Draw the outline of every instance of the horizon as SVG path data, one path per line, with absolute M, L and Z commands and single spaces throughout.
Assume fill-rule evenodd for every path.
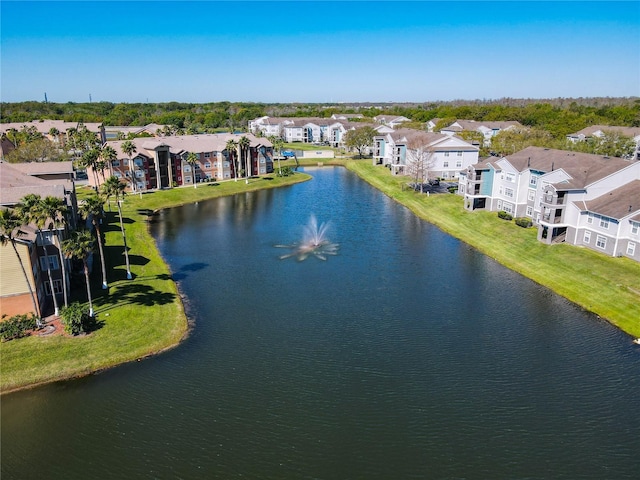
M 495 102 L 502 99 L 636 98 L 640 96 L 640 1 L 619 1 L 567 2 L 442 1 L 377 2 L 199 1 L 137 2 L 5 1 L 0 2 L 2 51 L 1 102 L 14 103 L 46 100 L 50 103 L 216 103 L 220 102 L 270 104 L 410 104 L 457 102 Z

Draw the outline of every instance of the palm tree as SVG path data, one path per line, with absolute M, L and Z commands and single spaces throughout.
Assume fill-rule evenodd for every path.
M 126 237 L 122 214 L 121 201 L 124 197 L 125 193 L 125 184 L 121 182 L 116 176 L 112 176 L 107 179 L 103 185 L 103 192 L 108 200 L 112 195 L 116 200 L 118 208 L 120 224 L 123 240 L 127 274 L 127 279 L 132 279 L 130 267 Z
M 225 148 L 226 149 L 228 153 L 229 159 L 231 162 L 234 162 L 234 158 L 236 159 L 235 163 L 233 163 L 234 167 L 234 174 L 235 180 L 236 182 L 238 177 L 237 158 L 236 151 L 237 143 L 232 139 L 231 139 L 227 141 Z
M 128 156 L 129 160 L 129 170 L 131 178 L 130 179 L 132 187 L 132 191 L 136 191 L 135 184 L 136 186 L 133 164 L 132 159 L 132 155 L 137 152 L 135 144 L 130 140 L 126 140 L 121 144 L 121 148 L 124 153 Z
M 30 280 L 21 257 L 16 246 L 16 238 L 26 234 L 20 228 L 24 224 L 17 212 L 4 208 L 0 209 L 0 242 L 3 247 L 10 242 L 21 267 L 32 301 L 35 316 L 38 327 L 41 327 L 41 319 L 37 303 L 35 294 L 32 288 Z
M 50 288 L 52 298 L 54 306 L 54 315 L 59 316 L 59 308 L 51 272 L 51 264 L 49 260 L 48 243 L 45 239 L 42 230 L 48 221 L 48 217 L 44 214 L 41 205 L 41 199 L 40 195 L 34 194 L 27 194 L 17 206 L 18 214 L 27 223 L 32 223 L 36 226 L 37 234 L 40 239 L 45 255 L 45 261 Z
M 100 151 L 94 148 L 87 150 L 82 154 L 81 163 L 80 161 L 82 167 L 85 168 L 91 167 L 92 171 L 96 190 L 99 184 L 98 179 L 97 173 L 98 167 L 98 160 L 100 156 Z
M 54 127 L 51 127 L 49 130 L 48 134 L 52 137 L 53 141 L 57 144 L 59 144 L 59 137 L 60 133 L 58 129 Z
M 108 287 L 106 272 L 105 261 L 100 225 L 101 221 L 104 216 L 104 199 L 98 195 L 93 195 L 93 196 L 86 198 L 79 209 L 84 216 L 88 218 L 90 217 L 96 233 L 96 237 L 98 242 L 99 252 L 101 262 L 102 276 L 102 289 L 107 289 Z
M 82 260 L 86 284 L 89 307 L 89 316 L 93 317 L 94 315 L 91 292 L 89 270 L 87 260 L 93 249 L 93 243 L 94 241 L 91 232 L 84 230 L 77 230 L 72 232 L 71 237 L 62 243 L 62 247 L 65 257 L 70 258 L 76 258 Z
M 240 151 L 241 159 L 244 158 L 244 162 L 246 175 L 246 183 L 249 184 L 249 177 L 251 174 L 251 168 L 249 154 L 250 145 L 251 143 L 248 137 L 242 136 L 239 141 L 238 144 Z
M 274 135 L 268 137 L 268 139 L 272 144 L 274 153 L 277 149 L 278 153 L 278 165 L 279 175 L 282 175 L 282 172 L 280 164 L 280 156 L 281 150 L 284 144 L 283 140 L 279 137 L 278 137 Z
M 198 188 L 197 187 L 195 176 L 195 169 L 199 159 L 198 155 L 192 152 L 188 152 L 186 159 L 187 163 L 191 166 L 192 170 L 192 176 L 194 187 L 194 188 Z
M 117 159 L 117 154 L 114 148 L 109 145 L 105 143 L 101 149 L 100 154 L 101 159 L 102 159 L 104 167 L 101 170 L 101 172 L 103 179 L 103 183 L 105 180 L 104 172 L 104 168 L 107 167 L 111 175 L 112 169 L 112 161 Z
M 52 196 L 48 196 L 41 200 L 40 207 L 42 211 L 42 215 L 47 217 L 47 229 L 53 232 L 57 244 L 62 273 L 64 306 L 68 306 L 68 287 L 66 271 L 66 263 L 61 250 L 61 244 L 59 236 L 59 229 L 66 229 L 66 216 L 68 211 L 67 207 L 61 199 Z

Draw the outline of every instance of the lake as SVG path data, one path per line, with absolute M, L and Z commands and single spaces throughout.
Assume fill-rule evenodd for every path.
M 345 169 L 326 167 L 305 169 L 315 178 L 302 184 L 208 201 L 160 212 L 150 227 L 185 297 L 186 310 L 195 323 L 191 336 L 176 349 L 145 361 L 128 364 L 97 375 L 10 394 L 2 398 L 2 479 L 13 479 L 391 479 L 424 478 L 453 479 L 636 479 L 640 470 L 640 349 L 616 328 L 423 221 Z M 335 255 L 285 258 L 303 239 L 312 217 L 327 227 L 326 238 L 339 246 Z

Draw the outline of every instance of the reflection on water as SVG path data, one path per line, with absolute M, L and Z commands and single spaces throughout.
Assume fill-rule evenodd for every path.
M 195 325 L 190 337 L 180 346 L 161 355 L 79 380 L 54 384 L 2 397 L 1 480 L 243 479 L 516 479 L 636 479 L 640 470 L 640 414 L 640 348 L 612 326 L 431 226 L 342 168 L 313 168 L 314 180 L 289 187 L 245 194 L 159 212 L 149 227 L 188 301 L 186 308 Z M 326 261 L 280 261 L 273 245 L 324 241 L 340 243 L 339 254 Z M 311 228 L 310 211 L 332 228 Z M 114 349 L 126 348 L 126 337 L 114 343 Z

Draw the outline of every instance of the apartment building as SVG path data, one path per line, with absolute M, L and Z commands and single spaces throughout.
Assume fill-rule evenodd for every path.
M 410 129 L 401 128 L 393 131 L 375 136 L 373 144 L 373 164 L 387 166 L 394 175 L 407 175 L 411 169 L 411 162 L 417 158 L 416 151 L 420 149 L 425 150 L 427 158 L 423 158 L 428 164 L 429 175 L 433 178 L 437 177 L 447 179 L 457 178 L 459 173 L 478 161 L 479 148 L 458 137 Z
M 464 205 L 467 210 L 506 211 L 514 216 L 530 218 L 538 230 L 538 240 L 548 244 L 562 242 L 579 245 L 614 256 L 625 256 L 640 261 L 640 190 L 640 162 L 589 154 L 536 147 L 529 147 L 508 157 L 491 157 L 471 166 L 460 175 L 458 193 L 464 197 Z
M 129 141 L 135 145 L 135 151 L 130 158 L 122 148 L 124 141 L 107 142 L 116 152 L 116 159 L 111 161 L 106 173 L 117 177 L 127 182 L 132 190 L 138 192 L 163 188 L 168 188 L 202 182 L 212 179 L 222 180 L 240 177 L 240 170 L 248 171 L 249 175 L 262 175 L 273 172 L 273 161 L 272 144 L 265 138 L 259 138 L 252 134 L 232 134 L 224 133 L 174 136 L 147 138 L 137 138 Z M 247 155 L 240 155 L 240 149 L 236 145 L 236 150 L 230 153 L 227 149 L 227 142 L 232 141 L 238 144 L 244 136 L 250 141 Z M 98 175 L 89 174 L 89 181 L 91 185 L 104 182 L 106 175 L 98 171 Z M 196 154 L 197 160 L 193 166 L 188 161 L 189 152 Z

